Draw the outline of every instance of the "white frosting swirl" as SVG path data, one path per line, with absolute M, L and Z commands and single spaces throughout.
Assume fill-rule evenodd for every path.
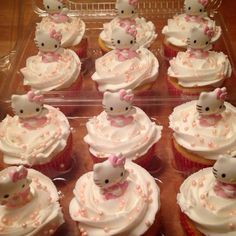
M 136 40 L 136 41 L 140 48 L 141 47 L 146 47 L 146 48 L 150 47 L 154 40 L 156 39 L 157 35 L 155 31 L 155 27 L 153 23 L 150 21 L 146 21 L 146 19 L 142 17 L 141 18 L 137 17 L 136 19 L 135 17 L 137 33 Z M 107 47 L 111 49 L 114 49 L 111 38 L 112 38 L 112 32 L 115 28 L 119 27 L 119 23 L 120 19 L 118 16 L 111 21 L 103 25 L 104 30 L 100 33 L 100 37 Z
M 49 110 L 47 116 L 47 123 L 40 127 L 36 129 L 30 129 L 26 128 L 21 124 L 18 116 L 12 117 L 8 115 L 0 124 L 0 149 L 3 153 L 3 159 L 5 163 L 12 165 L 16 164 L 17 165 L 21 164 L 30 166 L 38 164 L 42 164 L 50 162 L 53 157 L 64 149 L 67 143 L 67 140 L 70 134 L 70 126 L 68 121 L 64 114 L 55 108 L 47 105 L 44 106 Z
M 133 115 L 134 119 L 131 123 L 123 127 L 115 127 L 110 124 L 110 121 L 107 120 L 107 115 L 105 111 L 96 117 L 94 117 L 88 121 L 86 125 L 88 133 L 83 140 L 90 145 L 89 149 L 91 153 L 97 157 L 103 158 L 107 157 L 112 153 L 122 153 L 126 158 L 134 160 L 143 155 L 147 153 L 148 151 L 161 137 L 162 126 L 158 126 L 153 122 L 149 118 L 140 108 L 136 107 L 136 113 Z
M 57 32 L 60 31 L 62 35 L 61 46 L 65 48 L 77 45 L 80 43 L 84 35 L 85 31 L 85 24 L 80 18 L 76 17 L 70 17 L 68 22 L 58 23 L 53 22 L 53 20 L 49 17 L 44 17 L 40 23 L 37 23 L 37 30 L 40 30 L 48 32 L 52 29 L 55 29 Z
M 213 189 L 216 182 L 214 175 L 212 173 L 212 168 L 206 168 L 188 177 L 180 187 L 180 192 L 177 196 L 177 201 L 183 213 L 187 215 L 196 225 L 196 226 L 204 235 L 213 236 L 236 236 L 236 213 L 236 203 L 235 199 L 224 198 L 217 195 L 216 194 Z
M 70 87 L 78 78 L 81 68 L 81 63 L 79 58 L 73 50 L 67 49 L 61 49 L 60 52 L 61 57 L 58 61 L 52 62 L 47 63 L 43 62 L 42 57 L 40 54 L 30 57 L 26 61 L 26 67 L 21 69 L 21 73 L 23 74 L 24 78 L 24 85 L 28 85 L 32 88 L 38 90 L 45 91 L 49 91 L 54 89 L 58 90 Z
M 0 206 L 0 236 L 31 236 L 52 235 L 60 225 L 64 223 L 63 215 L 60 206 L 58 202 L 59 197 L 58 196 L 57 189 L 49 178 L 39 172 L 32 169 L 28 169 L 28 178 L 32 181 L 30 185 L 30 190 L 33 196 L 31 201 L 24 205 L 19 207 L 12 208 L 8 208 L 5 206 Z M 0 177 L 2 177 L 8 173 L 9 169 L 14 167 L 10 167 L 3 170 Z
M 197 28 L 204 25 L 210 27 L 208 28 L 213 28 L 213 29 L 215 33 L 211 40 L 212 44 L 213 43 L 218 40 L 221 35 L 221 29 L 220 27 L 215 25 L 215 21 L 212 20 L 208 17 L 204 17 L 202 22 L 186 21 L 185 16 L 186 18 L 186 14 L 182 14 L 175 16 L 171 19 L 168 20 L 167 26 L 165 26 L 162 30 L 162 34 L 164 34 L 166 38 L 167 42 L 171 43 L 173 45 L 180 47 L 187 47 L 187 38 L 189 37 L 189 33 L 192 28 L 197 27 Z
M 129 170 L 128 187 L 123 195 L 115 199 L 105 200 L 98 187 L 93 180 L 93 172 L 87 173 L 78 179 L 74 191 L 73 190 L 75 196 L 70 203 L 69 210 L 72 219 L 79 222 L 80 229 L 83 229 L 88 235 L 105 236 L 111 235 L 130 236 L 139 236 L 146 232 L 150 226 L 154 223 L 156 214 L 160 207 L 160 191 L 154 180 L 146 170 L 139 166 L 127 160 L 125 167 Z M 78 214 L 79 211 L 83 214 Z
M 170 128 L 174 131 L 174 138 L 177 143 L 191 152 L 201 156 L 207 159 L 217 160 L 220 155 L 229 154 L 233 156 L 236 154 L 236 108 L 227 102 L 223 103 L 226 105 L 226 110 L 221 114 L 222 118 L 214 126 L 204 127 L 199 123 L 199 115 L 196 109 L 197 101 L 192 101 L 181 105 L 175 108 L 173 112 L 169 118 L 170 123 L 169 124 Z
M 179 84 L 184 87 L 196 87 L 210 85 L 215 87 L 219 87 L 223 82 L 227 78 L 231 76 L 232 70 L 230 63 L 227 56 L 224 53 L 220 52 L 209 51 L 208 57 L 204 58 L 197 58 L 189 56 L 189 52 L 179 52 L 175 58 L 170 61 L 170 66 L 168 70 L 168 75 L 172 77 L 177 78 Z
M 93 80 L 98 83 L 98 87 L 99 91 L 103 92 L 107 90 L 112 91 L 117 91 L 121 89 L 133 89 L 143 84 L 148 83 L 154 81 L 157 77 L 159 69 L 159 63 L 157 59 L 148 49 L 144 48 L 137 49 L 138 56 L 124 61 L 119 61 L 117 58 L 116 51 L 114 50 L 110 51 L 102 57 L 96 60 L 95 65 L 96 70 L 92 77 Z

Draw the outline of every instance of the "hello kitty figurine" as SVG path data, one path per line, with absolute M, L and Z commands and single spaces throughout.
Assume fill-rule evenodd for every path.
M 10 208 L 19 207 L 29 202 L 32 198 L 32 194 L 30 190 L 30 186 L 31 180 L 27 179 L 28 171 L 25 167 L 21 166 L 17 167 L 10 167 L 7 175 L 0 178 L 0 204 Z
M 44 63 L 48 63 L 57 61 L 61 58 L 61 54 L 59 52 L 61 48 L 60 47 L 61 43 L 62 35 L 60 32 L 56 32 L 54 29 L 47 33 L 43 31 L 39 30 L 36 30 L 35 37 L 35 43 L 37 47 L 39 50 L 39 55 L 42 56 L 42 60 Z
M 190 57 L 199 58 L 204 58 L 208 57 L 209 53 L 209 51 L 211 48 L 211 40 L 214 35 L 214 33 L 213 29 L 212 29 L 207 26 L 204 28 L 197 28 L 195 27 L 190 30 L 189 36 L 187 40 L 187 45 L 188 43 L 187 49 L 188 47 L 187 53 L 188 53 Z
M 199 114 L 199 123 L 203 126 L 213 126 L 222 118 L 221 114 L 226 108 L 224 104 L 227 95 L 227 91 L 225 87 L 221 88 L 217 88 L 212 92 L 203 92 L 201 93 L 197 102 L 196 108 Z
M 69 21 L 69 17 L 67 16 L 68 10 L 68 9 L 64 7 L 63 0 L 43 0 L 43 4 L 45 8 L 45 9 L 48 13 L 51 20 L 55 23 L 64 23 Z
M 112 44 L 115 48 L 115 52 L 119 61 L 125 61 L 129 59 L 131 59 L 135 57 L 138 57 L 138 53 L 136 51 L 137 47 L 136 42 L 136 37 L 137 33 L 136 26 L 125 21 L 121 21 L 120 23 L 120 27 L 115 28 L 112 32 Z
M 125 159 L 122 154 L 118 154 L 120 155 L 110 155 L 108 159 L 108 160 L 98 164 L 95 164 L 93 169 L 94 173 L 93 176 L 94 182 L 100 189 L 101 193 L 104 197 L 106 200 L 113 199 L 119 197 L 124 194 L 124 193 L 128 186 L 127 178 L 129 173 L 128 172 L 124 167 L 125 163 Z
M 119 17 L 120 18 L 122 19 L 133 18 L 136 16 L 137 10 L 138 0 L 117 0 L 116 3 L 116 10 Z
M 25 128 L 31 129 L 35 129 L 40 127 L 44 125 L 47 121 L 46 113 L 47 114 L 48 113 L 48 109 L 44 107 L 43 100 L 44 100 L 43 95 L 41 95 L 39 91 L 29 91 L 27 94 L 23 95 L 12 95 L 11 100 L 11 105 L 13 110 L 16 116 L 17 115 L 18 116 L 21 123 Z
M 236 173 L 235 169 L 236 165 L 236 158 L 228 155 L 227 155 L 220 157 L 216 162 L 213 167 L 213 173 L 217 181 L 215 187 L 214 185 L 214 190 L 216 194 L 224 198 L 236 198 Z
M 123 89 L 118 92 L 114 93 L 109 92 L 105 92 L 103 98 L 103 103 L 102 101 L 106 114 L 107 112 L 107 118 L 110 122 L 111 125 L 115 127 L 123 127 L 130 124 L 133 120 L 133 115 L 135 114 L 136 110 L 132 105 L 133 100 L 134 96 L 132 92 L 132 90 L 125 90 Z
M 184 7 L 186 15 L 186 21 L 201 21 L 202 19 L 206 14 L 206 7 L 208 3 L 208 0 L 185 0 L 184 3 Z

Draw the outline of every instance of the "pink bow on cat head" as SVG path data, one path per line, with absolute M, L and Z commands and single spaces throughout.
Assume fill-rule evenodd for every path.
M 20 166 L 16 168 L 9 173 L 9 176 L 12 181 L 12 182 L 16 182 L 18 181 L 26 178 L 28 174 L 28 170 L 23 166 Z
M 51 38 L 56 40 L 56 41 L 60 42 L 62 38 L 62 36 L 61 32 L 58 31 L 58 32 L 54 29 L 53 28 L 50 32 L 50 36 Z
M 203 5 L 205 8 L 208 3 L 208 0 L 199 0 L 199 3 Z
M 225 100 L 227 96 L 227 90 L 224 86 L 223 88 L 219 88 L 215 89 L 216 95 L 218 100 Z
M 207 25 L 204 30 L 205 35 L 206 35 L 210 38 L 212 38 L 214 36 L 214 32 L 213 28 L 209 28 Z
M 129 4 L 135 6 L 137 6 L 138 2 L 138 0 L 129 0 Z
M 42 103 L 44 99 L 43 95 L 39 95 L 33 91 L 30 91 L 27 93 L 28 99 L 30 102 Z
M 114 168 L 115 167 L 123 167 L 125 164 L 126 159 L 125 158 L 122 154 L 117 154 L 119 155 L 110 155 L 108 159 Z
M 127 90 L 127 91 L 124 89 L 123 89 L 119 91 L 120 99 L 127 102 L 132 102 L 134 98 L 134 95 L 131 90 Z
M 132 21 L 128 21 L 126 20 L 122 21 L 122 19 L 119 23 L 120 26 L 125 29 L 125 32 L 129 34 L 133 37 L 136 38 L 137 32 L 137 30 L 135 24 L 132 23 Z

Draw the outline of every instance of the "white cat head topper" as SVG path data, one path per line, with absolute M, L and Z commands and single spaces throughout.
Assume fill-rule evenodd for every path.
M 5 205 L 10 207 L 14 207 L 27 201 L 27 197 L 29 197 L 29 193 L 30 191 L 29 186 L 31 182 L 32 181 L 27 178 L 28 172 L 28 171 L 25 167 L 21 166 L 17 167 L 10 167 L 4 170 L 4 172 L 8 171 L 9 172 L 5 174 L 0 177 L 0 205 Z
M 104 94 L 102 103 L 105 111 L 108 115 L 115 116 L 124 115 L 128 115 L 134 112 L 136 110 L 135 109 L 132 104 L 133 102 L 134 95 L 132 92 L 132 90 L 125 90 L 123 89 L 118 92 L 114 92 L 114 93 L 106 91 Z
M 43 99 L 43 95 L 41 95 L 39 91 L 30 91 L 26 94 L 22 95 L 12 95 L 11 100 L 12 101 L 11 105 L 14 112 L 17 115 L 21 118 L 29 118 L 40 117 L 44 116 L 48 113 L 48 109 L 44 107 L 43 103 L 44 97 Z
M 222 113 L 226 108 L 224 104 L 227 94 L 227 91 L 225 87 L 221 88 L 218 88 L 211 92 L 203 92 L 201 93 L 197 102 L 197 107 L 196 107 L 198 112 L 201 116 L 214 115 Z
M 63 0 L 43 0 L 43 4 L 45 8 L 45 10 L 49 13 L 58 13 L 63 11 L 64 8 L 65 10 L 65 5 L 63 4 Z
M 221 182 L 223 183 L 232 184 L 236 184 L 236 170 L 235 172 L 236 164 L 236 158 L 229 155 L 223 155 L 225 156 L 221 156 L 216 162 L 213 167 L 213 173 L 216 179 Z
M 36 30 L 35 37 L 35 43 L 40 52 L 55 52 L 59 50 L 61 43 L 62 35 L 61 33 L 56 31 L 53 29 L 48 32 L 43 31 L 39 30 Z
M 130 49 L 135 48 L 136 41 L 136 37 L 137 33 L 136 26 L 129 21 L 127 20 L 128 21 L 120 21 L 120 27 L 116 27 L 112 32 L 111 39 L 112 41 L 112 45 L 117 49 Z
M 210 48 L 211 40 L 214 35 L 214 30 L 208 27 L 202 28 L 204 27 L 199 28 L 195 27 L 190 30 L 189 36 L 187 40 L 188 48 L 195 49 L 205 49 Z
M 184 5 L 185 13 L 192 16 L 199 16 L 204 15 L 205 11 L 206 11 L 206 7 L 208 3 L 208 0 L 185 0 L 184 3 Z
M 137 12 L 137 10 L 138 0 L 117 0 L 116 3 L 116 9 L 117 13 L 120 18 L 128 18 L 135 17 Z
M 121 153 L 118 155 L 110 155 L 107 160 L 101 163 L 97 164 L 94 165 L 93 172 L 93 176 L 94 182 L 100 189 L 101 194 L 103 195 L 106 200 L 113 199 L 119 197 L 124 194 L 128 186 L 127 178 L 129 174 L 129 173 L 125 168 L 125 162 L 126 160 Z

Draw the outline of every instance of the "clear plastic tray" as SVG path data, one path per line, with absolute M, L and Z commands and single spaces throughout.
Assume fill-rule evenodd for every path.
M 72 11 L 71 14 L 79 15 L 83 18 L 87 26 L 86 35 L 89 41 L 89 56 L 86 63 L 89 68 L 88 72 L 83 75 L 83 84 L 82 89 L 78 92 L 51 92 L 46 94 L 47 102 L 55 106 L 67 106 L 75 110 L 68 118 L 73 129 L 73 155 L 75 158 L 75 164 L 71 172 L 67 174 L 55 182 L 62 195 L 61 201 L 66 221 L 57 235 L 78 236 L 78 231 L 76 225 L 71 219 L 68 212 L 68 204 L 73 195 L 72 191 L 76 181 L 82 174 L 92 169 L 92 161 L 89 156 L 88 147 L 83 141 L 86 131 L 85 124 L 90 117 L 97 115 L 102 111 L 101 101 L 102 95 L 98 93 L 95 85 L 91 78 L 91 76 L 94 71 L 94 60 L 102 55 L 97 43 L 97 39 L 102 27 L 103 23 L 113 18 L 114 14 L 114 2 L 103 2 L 91 3 L 68 1 L 68 6 L 72 9 L 81 11 Z M 189 100 L 194 99 L 194 97 L 188 96 L 174 97 L 169 95 L 165 78 L 168 62 L 163 58 L 161 49 L 163 38 L 161 34 L 161 30 L 169 18 L 175 14 L 182 11 L 182 1 L 175 0 L 171 1 L 162 0 L 156 1 L 150 1 L 144 0 L 139 5 L 140 15 L 153 21 L 156 27 L 158 34 L 158 38 L 152 46 L 150 50 L 156 55 L 160 63 L 160 71 L 159 76 L 153 87 L 146 96 L 135 97 L 135 104 L 144 110 L 149 117 L 164 126 L 163 134 L 156 151 L 156 155 L 163 161 L 163 169 L 155 175 L 157 182 L 161 189 L 162 231 L 164 236 L 184 235 L 179 222 L 178 212 L 178 208 L 176 204 L 176 195 L 183 178 L 172 166 L 171 136 L 172 134 L 168 126 L 168 117 L 174 107 Z M 12 93 L 24 93 L 25 89 L 22 83 L 22 78 L 18 70 L 25 65 L 25 59 L 38 52 L 34 44 L 34 30 L 29 30 L 27 37 L 21 47 L 16 59 L 15 69 L 10 77 L 5 80 L 4 90 L 1 91 L 4 96 L 2 103 L 8 111 L 9 107 L 9 99 Z M 233 93 L 236 82 L 235 79 L 235 58 L 222 16 L 216 13 L 215 18 L 218 25 L 222 26 L 223 35 L 219 41 L 217 48 L 229 55 L 234 71 L 232 77 L 226 83 L 229 92 L 231 103 L 236 104 L 236 98 Z M 37 0 L 34 5 L 34 9 L 40 16 L 44 16 L 45 12 L 41 10 Z M 36 22 L 40 22 L 40 17 L 35 16 L 32 20 L 32 24 L 29 29 L 34 28 Z
M 1 1 L 0 6 L 0 23 L 1 21 L 0 33 L 1 37 L 0 38 L 0 69 L 1 71 L 9 69 L 10 64 L 12 58 L 16 51 L 17 47 L 20 42 L 19 37 L 21 30 L 22 24 L 21 26 L 22 21 L 23 11 L 23 7 L 19 0 L 9 0 L 7 1 Z

